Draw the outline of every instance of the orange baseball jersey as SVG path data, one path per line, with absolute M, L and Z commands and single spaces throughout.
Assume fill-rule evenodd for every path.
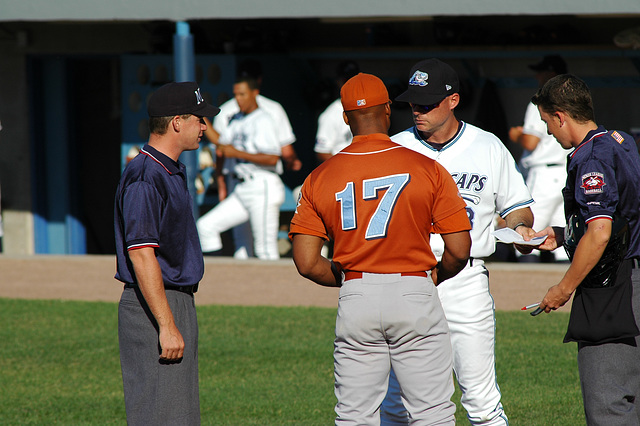
M 350 145 L 322 164 L 309 175 L 303 184 L 290 228 L 290 234 L 306 234 L 334 240 L 334 261 L 341 269 L 377 273 L 399 273 L 431 270 L 437 263 L 429 244 L 431 233 L 452 233 L 471 229 L 464 203 L 450 174 L 437 162 L 394 143 L 384 133 L 355 137 Z

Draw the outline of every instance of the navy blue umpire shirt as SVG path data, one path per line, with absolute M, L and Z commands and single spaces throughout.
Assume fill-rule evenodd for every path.
M 629 249 L 625 258 L 640 258 L 640 156 L 634 139 L 629 135 L 620 131 L 608 131 L 600 125 L 596 130 L 590 131 L 582 142 L 569 154 L 567 166 L 567 185 L 563 191 L 566 217 L 579 212 L 586 222 L 601 218 L 613 219 L 616 212 L 625 217 L 629 223 L 630 235 Z
M 135 158 L 125 168 L 116 193 L 115 206 L 115 232 L 117 263 L 116 279 L 129 284 L 135 284 L 136 280 L 133 266 L 127 254 L 128 250 L 145 247 L 154 247 L 165 285 L 182 286 L 198 284 L 204 273 L 204 260 L 192 211 L 192 200 L 187 185 L 186 167 L 181 163 L 173 160 L 146 144 Z

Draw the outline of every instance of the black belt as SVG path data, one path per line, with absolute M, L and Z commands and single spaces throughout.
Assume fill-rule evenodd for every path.
M 552 167 L 559 166 L 563 166 L 563 164 L 559 163 L 550 163 L 546 164 L 546 167 Z
M 200 284 L 195 284 L 193 285 L 184 286 L 172 285 L 166 285 L 164 286 L 165 290 L 170 290 L 182 292 L 184 293 L 193 295 L 198 289 L 198 285 Z M 124 288 L 137 288 L 138 286 L 134 284 L 130 284 L 128 283 L 124 285 Z
M 231 176 L 234 179 L 241 183 L 242 183 L 253 178 L 253 175 L 241 176 L 235 173 L 232 173 Z

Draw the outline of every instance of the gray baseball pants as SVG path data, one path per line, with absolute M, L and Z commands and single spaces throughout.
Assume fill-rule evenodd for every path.
M 200 425 L 200 414 L 198 372 L 198 326 L 193 295 L 167 289 L 166 295 L 177 326 L 185 342 L 184 358 L 179 362 L 175 363 L 160 362 L 157 324 L 138 289 L 125 288 L 121 297 L 118 310 L 118 329 L 125 404 L 128 425 Z
M 640 336 L 625 341 L 595 345 L 579 344 L 577 357 L 587 425 L 599 425 L 608 426 L 623 425 L 627 426 L 640 425 Z M 640 325 L 640 269 L 635 268 L 632 273 L 633 297 L 633 307 L 636 323 Z
M 452 378 L 452 354 L 447 323 L 435 287 L 429 278 L 391 274 L 377 274 L 363 273 L 362 278 L 345 281 L 341 287 L 336 324 L 334 351 L 336 408 L 336 425 L 380 425 L 380 406 L 386 394 L 391 365 L 396 373 L 402 392 L 402 398 L 408 411 L 411 423 L 415 425 L 449 425 L 455 423 L 455 404 L 450 401 L 454 389 Z

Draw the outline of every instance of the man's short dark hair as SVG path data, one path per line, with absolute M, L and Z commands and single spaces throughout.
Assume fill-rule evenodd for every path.
M 149 126 L 150 133 L 155 134 L 162 135 L 166 134 L 168 127 L 169 123 L 170 123 L 174 116 L 164 116 L 160 117 L 150 117 L 148 122 Z M 179 116 L 183 119 L 187 119 L 193 114 L 187 114 Z
M 595 120 L 592 97 L 589 89 L 585 82 L 576 76 L 569 74 L 562 74 L 552 78 L 541 88 L 537 92 L 530 101 L 534 104 L 538 106 L 545 112 L 549 114 L 560 111 L 567 114 L 576 121 L 582 123 Z
M 257 79 L 251 76 L 245 75 L 239 75 L 236 79 L 235 83 L 237 84 L 242 83 L 247 83 L 249 89 L 254 90 L 261 88 Z

